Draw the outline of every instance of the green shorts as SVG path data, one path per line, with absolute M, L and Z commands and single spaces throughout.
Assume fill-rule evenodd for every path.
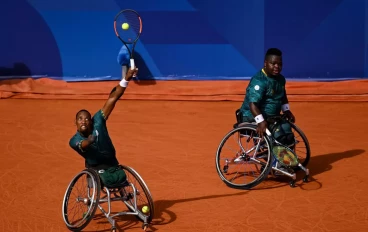
M 103 185 L 107 186 L 111 186 L 123 183 L 125 180 L 126 182 L 126 174 L 123 169 L 122 170 L 120 166 L 115 166 L 117 167 L 112 167 L 98 171 L 100 177 Z
M 281 121 L 275 124 L 271 124 L 269 125 L 269 129 L 275 138 L 281 143 L 285 145 L 289 145 L 295 142 L 294 139 L 294 135 L 292 131 L 292 128 L 290 124 L 287 120 L 281 120 Z
M 271 121 L 274 119 L 268 119 L 265 121 L 267 121 L 269 129 L 274 137 L 281 143 L 288 145 L 292 143 L 294 143 L 294 135 L 290 124 L 287 120 L 283 119 L 279 119 L 279 121 L 275 124 L 272 123 L 275 121 Z M 246 122 L 255 123 L 255 122 L 254 118 L 248 117 L 243 117 L 243 122 Z

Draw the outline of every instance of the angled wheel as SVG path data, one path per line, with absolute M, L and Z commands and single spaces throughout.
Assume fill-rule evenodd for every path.
M 295 138 L 294 146 L 290 147 L 290 148 L 294 150 L 294 151 L 298 157 L 300 162 L 303 166 L 303 167 L 307 167 L 308 164 L 310 159 L 311 153 L 309 142 L 306 136 L 302 130 L 294 124 L 290 123 L 292 130 L 294 134 L 294 140 Z M 295 170 L 299 170 L 301 168 L 297 167 L 296 166 Z
M 86 227 L 93 217 L 96 211 L 100 195 L 100 191 L 101 187 L 99 177 L 95 171 L 89 169 L 85 169 L 74 177 L 70 183 L 65 193 L 63 201 L 62 209 L 62 213 L 64 221 L 68 229 L 72 231 L 79 231 Z
M 216 168 L 219 176 L 224 183 L 230 187 L 241 189 L 249 189 L 253 188 L 262 182 L 268 175 L 271 169 L 273 158 L 269 149 L 268 148 L 270 143 L 266 135 L 261 139 L 256 132 L 256 125 L 250 124 L 246 124 L 235 128 L 228 133 L 221 141 L 216 154 Z
M 125 172 L 127 176 L 127 181 L 134 186 L 134 188 L 130 185 L 125 187 L 121 190 L 121 194 L 127 197 L 124 202 L 130 211 L 134 212 L 137 210 L 139 215 L 135 216 L 140 220 L 143 221 L 144 225 L 146 226 L 151 223 L 152 219 L 154 215 L 154 205 L 152 196 L 148 187 L 141 176 L 132 168 L 127 166 L 122 165 L 122 168 Z M 135 207 L 135 201 L 134 196 L 136 196 L 136 210 Z

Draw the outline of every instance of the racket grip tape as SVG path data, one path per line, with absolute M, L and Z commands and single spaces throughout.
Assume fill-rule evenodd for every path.
M 135 68 L 135 64 L 134 59 L 130 59 L 130 62 L 131 70 L 134 70 Z
M 125 65 L 123 66 L 122 67 L 122 79 L 125 79 L 128 67 Z

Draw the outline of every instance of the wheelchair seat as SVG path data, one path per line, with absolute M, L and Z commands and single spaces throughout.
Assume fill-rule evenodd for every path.
M 243 121 L 243 117 L 240 109 L 237 109 L 235 112 L 236 122 L 233 126 L 234 129 L 238 127 L 244 126 L 247 125 L 256 125 L 255 122 L 245 122 Z
M 252 126 L 256 126 L 256 124 L 251 122 L 238 122 L 234 124 L 233 127 L 234 129 L 239 127 L 246 126 L 246 125 L 249 126 L 249 125 Z

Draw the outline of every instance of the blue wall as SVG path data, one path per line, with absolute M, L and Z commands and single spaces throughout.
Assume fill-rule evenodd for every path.
M 143 33 L 136 48 L 141 79 L 247 79 L 262 67 L 264 52 L 268 47 L 279 47 L 284 52 L 284 75 L 290 78 L 334 78 L 363 78 L 368 76 L 368 0 L 311 0 L 305 1 L 281 0 L 133 0 L 0 0 L 0 76 L 31 76 L 46 75 L 57 79 L 72 80 L 100 80 L 119 79 L 121 70 L 116 58 L 122 44 L 115 36 L 113 29 L 113 18 L 118 11 L 125 8 L 135 9 L 141 14 L 143 21 Z

